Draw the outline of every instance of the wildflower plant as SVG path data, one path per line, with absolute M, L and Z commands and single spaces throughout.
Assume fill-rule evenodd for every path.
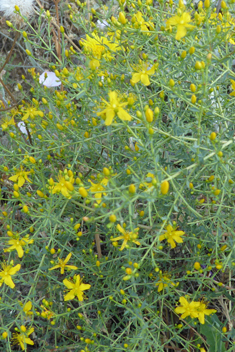
M 199 4 L 168 1 L 119 1 L 117 7 L 100 4 L 95 8 L 79 1 L 55 1 L 55 12 L 40 8 L 32 24 L 28 15 L 21 6 L 33 2 L 16 0 L 14 13 L 25 26 L 18 26 L 7 11 L 6 2 L 1 2 L 0 9 L 5 13 L 10 35 L 17 34 L 27 67 L 16 89 L 11 89 L 8 76 L 0 74 L 1 93 L 0 98 L 0 199 L 1 267 L 0 273 L 1 301 L 0 351 L 37 351 L 110 352 L 137 351 L 162 352 L 174 350 L 197 351 L 234 351 L 234 219 L 234 185 L 235 177 L 234 154 L 235 97 L 234 50 L 234 1 L 222 2 L 219 8 L 208 0 Z M 9 59 L 4 66 L 5 71 L 10 70 Z M 12 92 L 17 91 L 17 100 Z

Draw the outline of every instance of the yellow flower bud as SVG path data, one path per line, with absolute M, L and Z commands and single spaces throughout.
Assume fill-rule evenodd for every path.
M 120 12 L 119 15 L 118 19 L 121 24 L 125 25 L 127 22 L 127 20 L 124 14 L 122 13 L 124 12 Z
M 8 334 L 6 331 L 2 333 L 2 338 L 5 339 L 7 338 Z
M 216 133 L 214 132 L 213 131 L 210 135 L 210 140 L 213 141 L 216 139 Z
M 202 65 L 200 61 L 196 61 L 195 65 L 195 69 L 199 70 L 202 69 Z
M 191 84 L 190 87 L 191 92 L 194 92 L 192 93 L 196 92 L 196 88 L 197 89 L 195 85 L 193 84 Z
M 24 213 L 28 213 L 29 211 L 28 206 L 26 205 L 24 205 L 22 209 Z
M 216 32 L 218 35 L 221 31 L 221 26 L 219 24 L 216 28 Z
M 204 2 L 204 6 L 205 8 L 209 8 L 210 6 L 210 0 L 205 0 Z
M 69 191 L 73 191 L 74 189 L 74 187 L 71 182 L 67 181 L 65 183 L 66 187 Z
M 86 198 L 88 195 L 88 193 L 84 187 L 80 187 L 79 190 L 80 195 L 84 198 Z
M 43 198 L 44 197 L 44 193 L 42 191 L 38 190 L 37 190 L 36 194 L 37 193 L 39 197 Z
M 165 182 L 164 180 L 161 184 L 161 192 L 164 196 L 165 195 L 168 193 L 169 189 L 169 182 L 165 180 Z
M 117 219 L 116 216 L 116 215 L 113 214 L 109 216 L 109 218 L 110 222 L 115 223 Z
M 223 0 L 221 3 L 221 7 L 222 9 L 226 9 L 227 7 L 226 2 Z
M 170 79 L 169 82 L 170 87 L 174 87 L 175 83 L 173 79 Z
M 191 100 L 192 104 L 195 104 L 197 99 L 196 95 L 193 94 L 191 97 Z
M 36 162 L 35 158 L 31 156 L 30 155 L 29 159 L 31 163 L 35 164 Z
M 147 122 L 151 123 L 153 120 L 153 111 L 149 108 L 148 108 L 145 113 L 146 118 Z
M 130 268 L 126 268 L 125 270 L 126 274 L 130 275 L 132 273 L 132 269 Z
M 106 167 L 104 167 L 103 170 L 103 172 L 105 176 L 109 176 L 110 174 L 110 170 Z
M 10 21 L 6 21 L 7 26 L 12 27 L 13 27 L 12 23 Z
M 201 266 L 199 262 L 195 262 L 194 265 L 195 270 L 200 270 Z
M 191 55 L 195 52 L 195 47 L 190 47 L 189 52 L 190 56 Z
M 136 193 L 136 188 L 134 184 L 131 184 L 129 187 L 129 193 L 134 194 Z

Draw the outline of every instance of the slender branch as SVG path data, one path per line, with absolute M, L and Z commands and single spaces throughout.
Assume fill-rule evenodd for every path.
M 102 255 L 100 243 L 100 237 L 96 228 L 95 239 L 96 244 L 98 255 L 98 259 L 101 259 Z
M 58 33 L 58 37 L 56 45 L 57 54 L 60 61 L 61 61 L 61 47 L 60 40 L 61 42 L 60 29 L 59 12 L 58 5 L 60 0 L 53 0 L 55 4 L 56 14 L 56 18 Z
M 4 88 L 10 96 L 15 104 L 16 104 L 16 100 L 10 91 L 4 83 L 2 79 L 0 77 L 0 83 L 2 84 Z
M 14 49 L 16 42 L 19 37 L 20 33 L 18 32 L 16 32 L 15 36 L 10 52 L 8 54 L 4 64 L 3 65 L 0 70 L 0 74 L 1 73 L 6 65 L 9 61 L 12 55 L 12 53 Z

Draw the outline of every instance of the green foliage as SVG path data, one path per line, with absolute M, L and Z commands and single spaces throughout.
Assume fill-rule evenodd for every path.
M 204 8 L 200 1 L 196 11 L 195 6 L 147 0 L 146 2 L 121 2 L 116 19 L 105 5 L 97 6 L 96 10 L 78 2 L 71 2 L 63 13 L 68 13 L 73 34 L 42 9 L 38 17 L 38 26 L 33 26 L 25 19 L 27 26 L 24 30 L 8 23 L 25 39 L 26 53 L 34 66 L 28 70 L 28 75 L 18 87 L 22 95 L 21 100 L 13 110 L 1 108 L 1 129 L 8 142 L 0 145 L 1 167 L 1 259 L 3 267 L 0 272 L 1 296 L 1 334 L 0 347 L 6 351 L 93 351 L 133 351 L 146 352 L 174 350 L 201 351 L 233 351 L 234 334 L 233 329 L 234 224 L 234 105 L 235 87 L 233 67 L 234 25 L 232 2 L 224 6 L 218 16 L 207 0 Z M 83 34 L 70 46 L 78 28 Z M 41 66 L 47 68 L 46 76 L 37 70 Z M 101 30 L 98 24 L 107 20 L 107 26 Z

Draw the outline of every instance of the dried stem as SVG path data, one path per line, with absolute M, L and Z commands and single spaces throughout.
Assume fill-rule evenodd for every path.
M 58 32 L 57 32 L 58 34 L 58 38 L 56 40 L 56 48 L 58 57 L 61 62 L 61 43 L 60 45 L 61 38 L 60 27 L 59 14 L 59 10 L 58 5 L 60 1 L 61 0 L 53 0 L 55 4 L 56 14 L 56 19 Z
M 100 243 L 100 237 L 98 233 L 98 231 L 96 228 L 95 238 L 96 246 L 98 254 L 98 259 L 101 259 L 102 255 Z
M 0 74 L 1 73 L 6 65 L 9 61 L 12 55 L 16 42 L 19 37 L 20 33 L 18 31 L 17 33 L 16 31 L 15 36 L 10 52 L 8 54 L 4 64 L 3 65 L 0 70 Z

